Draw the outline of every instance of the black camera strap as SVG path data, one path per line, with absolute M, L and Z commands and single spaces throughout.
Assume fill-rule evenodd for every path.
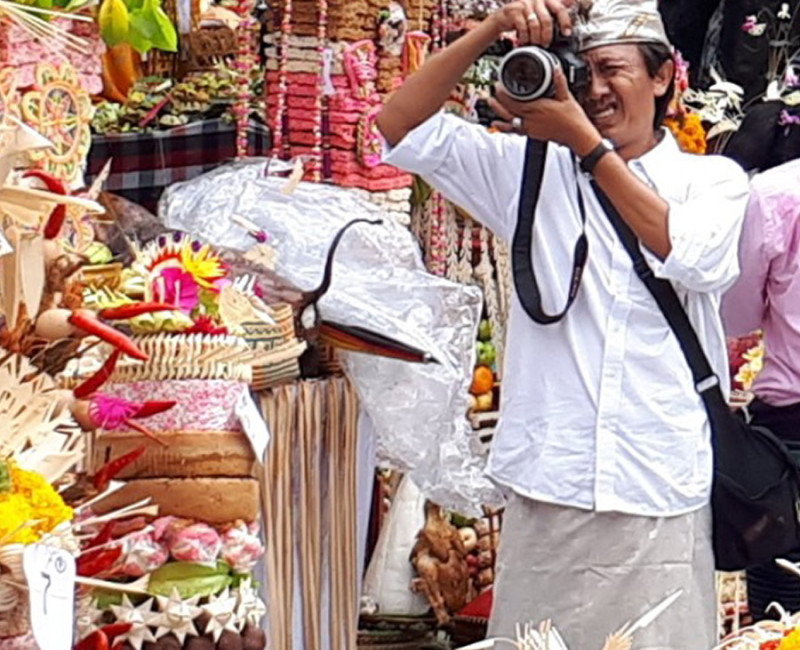
M 518 217 L 511 250 L 513 278 L 518 297 L 523 308 L 533 321 L 545 325 L 557 323 L 563 319 L 571 307 L 577 296 L 588 257 L 588 241 L 585 233 L 586 213 L 582 193 L 578 189 L 578 200 L 581 218 L 584 229 L 577 241 L 573 258 L 573 267 L 566 306 L 562 312 L 552 315 L 545 313 L 542 307 L 542 298 L 533 268 L 533 233 L 536 210 L 543 180 L 548 144 L 543 141 L 528 139 L 526 147 L 525 162 Z
M 592 187 L 604 211 L 632 261 L 634 270 L 655 300 L 678 341 L 691 371 L 695 385 L 711 415 L 720 404 L 724 405 L 726 401 L 720 387 L 718 378 L 711 365 L 694 328 L 673 286 L 669 281 L 657 278 L 648 264 L 640 248 L 639 241 L 632 229 L 625 223 L 610 200 L 594 181 Z

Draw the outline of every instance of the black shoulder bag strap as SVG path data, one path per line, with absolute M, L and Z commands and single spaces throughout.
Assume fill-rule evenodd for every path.
M 529 139 L 526 148 L 526 157 L 517 223 L 511 247 L 512 269 L 515 286 L 521 305 L 531 319 L 540 324 L 547 325 L 556 323 L 563 319 L 577 296 L 587 259 L 588 247 L 585 230 L 576 243 L 573 259 L 573 268 L 566 306 L 562 312 L 554 315 L 546 314 L 543 310 L 540 290 L 534 273 L 532 254 L 533 231 L 536 209 L 541 189 L 547 152 L 547 142 Z M 578 197 L 581 216 L 585 226 L 585 209 L 582 196 L 579 192 Z
M 712 367 L 683 306 L 672 284 L 668 281 L 657 278 L 653 273 L 643 255 L 636 235 L 622 219 L 613 204 L 597 185 L 593 181 L 592 186 L 606 214 L 633 262 L 634 270 L 654 298 L 676 336 L 690 368 L 695 386 L 702 398 L 711 420 L 720 414 L 720 407 L 727 413 L 728 407 L 720 386 L 719 379 Z

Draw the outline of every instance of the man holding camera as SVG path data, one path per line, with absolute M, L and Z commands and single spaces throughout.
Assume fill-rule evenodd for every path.
M 541 156 L 540 188 L 528 237 L 527 257 L 542 312 L 565 312 L 543 324 L 529 315 L 531 285 L 515 272 L 517 295 L 512 304 L 500 421 L 489 464 L 490 475 L 512 493 L 504 519 L 490 635 L 513 636 L 516 623 L 552 618 L 572 650 L 595 650 L 607 633 L 680 588 L 684 595 L 666 614 L 637 637 L 637 647 L 655 650 L 706 650 L 716 643 L 716 604 L 709 500 L 712 474 L 709 420 L 675 336 L 636 272 L 594 188 L 603 193 L 635 235 L 652 273 L 673 283 L 717 373 L 727 389 L 727 359 L 718 308 L 721 294 L 738 276 L 737 245 L 748 192 L 746 175 L 729 159 L 684 155 L 662 123 L 674 88 L 672 54 L 654 0 L 600 0 L 577 7 L 572 0 L 524 0 L 507 4 L 462 38 L 434 56 L 390 99 L 377 121 L 387 143 L 385 161 L 418 174 L 518 250 L 519 224 L 529 213 L 519 208 L 530 157 L 529 139 L 548 142 Z M 522 46 L 550 47 L 555 37 L 568 38 L 592 75 L 580 101 L 573 96 L 561 67 L 554 65 L 552 89 L 536 101 L 517 101 L 500 86 L 492 103 L 501 121 L 495 134 L 439 111 L 468 68 L 496 39 L 513 30 Z

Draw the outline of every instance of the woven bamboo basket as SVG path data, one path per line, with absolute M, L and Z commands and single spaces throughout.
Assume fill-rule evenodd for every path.
M 234 57 L 237 52 L 237 40 L 235 32 L 227 26 L 215 26 L 194 29 L 186 35 L 182 43 L 183 54 L 185 59 L 181 66 L 184 73 L 211 70 L 219 62 L 225 59 Z
M 26 591 L 16 586 L 26 584 L 22 563 L 22 546 L 17 544 L 0 547 L 0 639 L 24 635 L 30 631 L 28 601 Z
M 252 347 L 264 350 L 271 350 L 283 345 L 296 341 L 294 313 L 290 305 L 285 304 L 273 307 L 273 318 L 276 324 L 269 324 L 261 322 L 244 323 L 242 326 L 245 332 L 244 337 Z M 300 377 L 300 367 L 298 357 L 275 364 L 262 365 L 253 367 L 253 375 L 252 386 L 254 390 L 259 391 L 287 383 Z

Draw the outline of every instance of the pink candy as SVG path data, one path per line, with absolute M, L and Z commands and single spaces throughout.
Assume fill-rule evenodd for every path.
M 226 528 L 222 534 L 222 548 L 221 557 L 236 573 L 247 573 L 252 570 L 264 552 L 264 548 L 259 537 L 259 528 L 257 523 L 252 523 L 248 525 L 241 521 L 237 521 Z
M 201 564 L 214 564 L 219 556 L 222 545 L 222 541 L 217 531 L 207 524 L 197 523 L 188 526 L 169 536 L 168 545 L 171 556 L 177 561 L 191 562 Z
M 164 565 L 170 557 L 167 547 L 162 543 L 156 540 L 153 533 L 142 532 L 131 535 L 127 541 L 126 554 L 123 566 L 123 572 L 128 576 L 138 578 L 154 571 Z

